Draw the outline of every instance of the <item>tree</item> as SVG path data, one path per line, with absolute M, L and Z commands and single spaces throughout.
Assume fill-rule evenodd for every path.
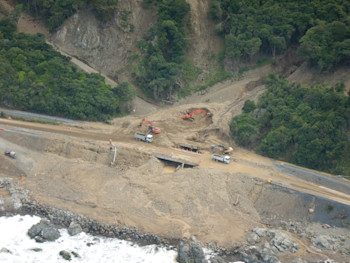
M 287 82 L 285 78 L 274 75 L 269 75 L 265 83 L 267 90 L 259 97 L 255 112 L 249 114 L 251 102 L 246 101 L 244 113 L 233 118 L 230 124 L 231 135 L 237 143 L 245 147 L 252 148 L 264 155 L 311 168 L 329 172 L 341 173 L 350 177 L 350 139 L 347 133 L 350 126 L 350 97 L 343 95 L 344 85 L 340 83 L 332 87 L 325 85 L 310 86 Z
M 134 86 L 128 82 L 120 82 L 113 90 L 113 92 L 116 94 L 120 101 L 124 102 L 128 102 L 133 100 L 135 98 L 136 94 L 136 90 Z
M 250 100 L 246 100 L 242 109 L 244 113 L 248 113 L 251 112 L 256 109 L 256 107 L 255 102 Z

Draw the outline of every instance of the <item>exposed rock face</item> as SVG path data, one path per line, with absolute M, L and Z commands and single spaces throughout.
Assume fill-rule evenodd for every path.
M 111 76 L 115 75 L 116 71 L 124 67 L 128 64 L 128 57 L 136 54 L 132 51 L 137 50 L 136 45 L 137 41 L 143 37 L 144 32 L 152 26 L 156 20 L 155 10 L 143 9 L 141 5 L 143 1 L 133 1 L 123 0 L 118 2 L 118 8 L 113 19 L 107 23 L 103 24 L 96 19 L 92 11 L 86 10 L 79 12 L 68 19 L 60 29 L 53 35 L 51 40 L 55 46 L 59 46 L 59 49 L 86 62 L 91 66 L 99 71 Z M 120 20 L 124 13 L 125 21 Z M 125 18 L 125 13 L 128 13 L 127 18 Z
M 181 241 L 180 242 L 178 246 L 178 254 L 177 261 L 180 263 L 205 263 L 209 262 L 205 259 L 205 256 L 201 246 L 199 242 L 197 242 L 195 238 L 191 236 L 191 240 L 187 242 Z
M 294 253 L 299 249 L 299 245 L 291 238 L 286 234 L 282 232 L 274 230 L 270 230 L 263 228 L 254 228 L 252 233 L 248 235 L 247 241 L 250 246 L 246 247 L 241 247 L 239 252 L 245 262 L 250 263 L 265 263 L 276 263 L 280 262 L 277 257 L 279 253 L 289 252 Z M 258 244 L 263 242 L 264 243 L 259 246 Z
M 311 240 L 313 246 L 322 250 L 329 250 L 338 251 L 342 253 L 343 254 L 350 254 L 350 237 L 348 236 L 338 236 L 334 237 L 327 235 L 318 235 L 320 236 L 313 237 Z
M 57 240 L 60 236 L 58 229 L 47 220 L 46 219 L 42 219 L 38 224 L 32 226 L 28 231 L 28 235 L 32 238 L 36 240 L 36 242 L 40 242 L 40 243 L 48 241 L 53 241 Z

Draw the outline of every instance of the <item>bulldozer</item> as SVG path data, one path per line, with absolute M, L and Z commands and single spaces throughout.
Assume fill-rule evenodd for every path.
M 154 127 L 152 123 L 146 119 L 144 118 L 143 118 L 140 123 L 139 126 L 141 127 L 143 123 L 143 122 L 147 122 L 150 126 L 149 127 L 149 132 L 156 133 L 154 134 L 159 134 L 161 130 L 159 129 L 161 128 Z
M 230 155 L 232 153 L 233 149 L 232 147 L 226 147 L 223 145 L 213 145 L 212 147 L 211 145 L 211 150 L 213 154 L 215 151 L 215 149 L 220 148 L 223 150 L 223 154 L 228 155 Z
M 181 117 L 185 120 L 193 120 L 192 115 L 196 113 L 203 113 L 205 115 L 207 114 L 205 110 L 193 110 L 195 111 L 183 113 L 183 117 Z

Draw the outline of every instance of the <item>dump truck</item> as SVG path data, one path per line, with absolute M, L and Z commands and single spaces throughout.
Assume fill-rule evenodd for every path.
M 222 155 L 214 154 L 210 157 L 212 157 L 212 160 L 225 163 L 225 164 L 229 164 L 230 162 L 230 156 L 226 155 Z
M 139 141 L 142 141 L 150 143 L 153 141 L 153 136 L 150 134 L 146 134 L 138 132 L 137 132 L 134 134 L 134 138 Z

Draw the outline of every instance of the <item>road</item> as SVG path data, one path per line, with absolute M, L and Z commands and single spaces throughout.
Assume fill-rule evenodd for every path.
M 114 143 L 121 147 L 128 149 L 137 149 L 142 152 L 150 154 L 159 153 L 166 153 L 194 162 L 199 163 L 201 167 L 206 167 L 209 169 L 214 169 L 219 171 L 232 173 L 247 172 L 247 175 L 264 180 L 264 181 L 297 191 L 325 198 L 348 205 L 350 206 L 350 195 L 339 191 L 336 189 L 331 189 L 332 185 L 328 185 L 327 182 L 320 182 L 324 185 L 309 181 L 291 175 L 286 169 L 280 169 L 284 165 L 289 166 L 279 161 L 276 167 L 276 161 L 271 159 L 262 157 L 257 155 L 252 160 L 252 153 L 242 149 L 237 149 L 233 152 L 231 163 L 227 165 L 222 163 L 213 162 L 211 159 L 211 153 L 206 151 L 199 153 L 201 154 L 162 146 L 155 143 L 149 144 L 141 142 L 137 142 L 133 139 L 132 135 L 128 136 L 120 134 L 115 134 L 87 129 L 68 124 L 54 125 L 31 123 L 5 119 L 0 119 L 0 127 L 5 129 L 11 127 L 17 127 L 46 132 L 54 134 L 84 138 L 99 141 L 107 141 L 111 138 Z M 310 170 L 299 167 L 292 166 L 306 173 L 310 174 Z M 325 174 L 315 171 L 311 171 L 315 175 L 325 177 Z M 350 187 L 349 181 L 343 180 L 346 190 Z M 329 180 L 334 180 L 331 176 Z

